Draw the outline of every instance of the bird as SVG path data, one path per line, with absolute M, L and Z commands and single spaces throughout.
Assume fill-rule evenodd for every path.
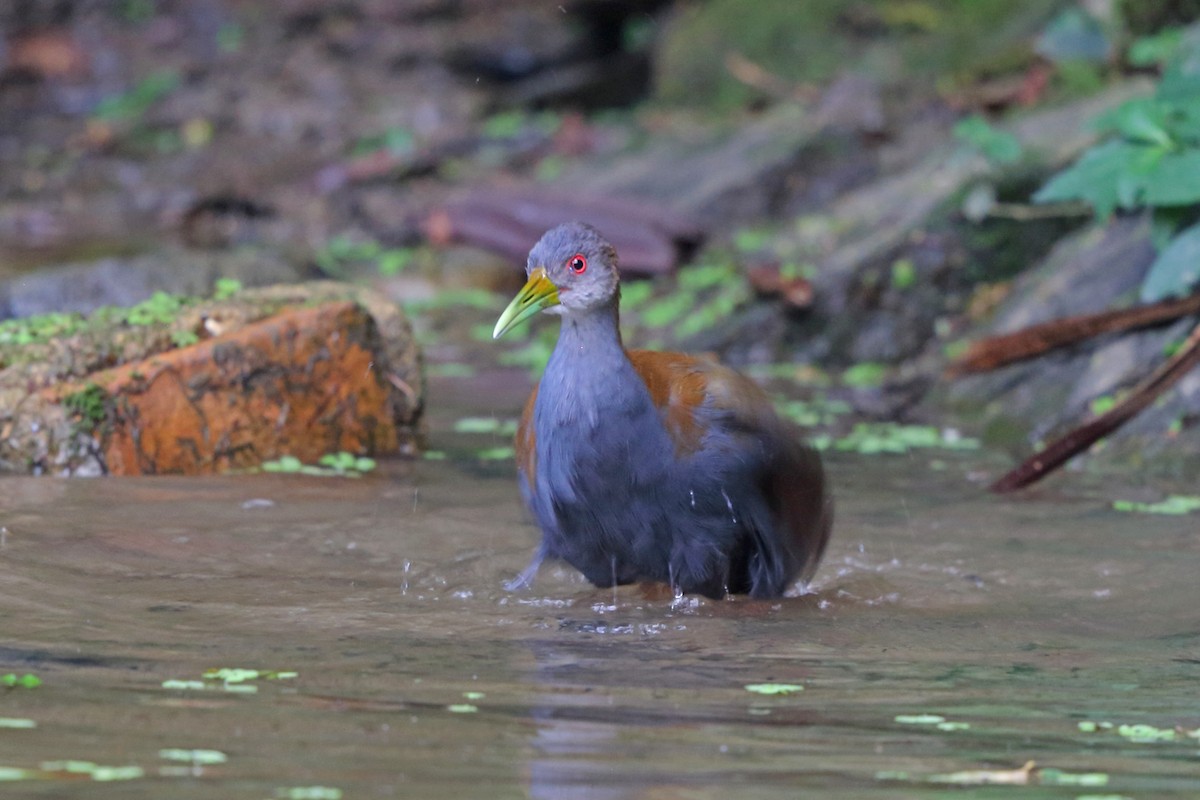
M 598 588 L 637 582 L 668 584 L 677 595 L 776 597 L 811 581 L 831 535 L 833 508 L 819 454 L 777 415 L 768 396 L 751 380 L 712 357 L 624 348 L 619 327 L 620 287 L 617 252 L 596 228 L 574 221 L 549 229 L 528 253 L 527 282 L 497 319 L 493 339 L 540 312 L 561 317 L 560 334 L 543 374 L 524 407 L 513 443 L 520 491 L 542 534 L 529 566 L 506 585 L 511 591 L 530 586 L 545 559 L 565 560 Z

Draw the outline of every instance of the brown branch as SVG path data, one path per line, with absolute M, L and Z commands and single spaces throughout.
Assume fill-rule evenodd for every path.
M 1128 395 L 1110 410 L 1093 420 L 1069 432 L 1026 460 L 992 484 L 990 488 L 997 492 L 1010 492 L 1027 486 L 1039 480 L 1100 439 L 1110 434 L 1149 405 L 1164 392 L 1200 363 L 1200 325 L 1197 325 L 1176 353 L 1130 391 Z
M 730 51 L 725 55 L 724 66 L 733 78 L 746 85 L 776 99 L 787 100 L 801 100 L 812 99 L 816 94 L 816 90 L 811 86 L 794 84 L 762 67 L 736 51 Z
M 949 365 L 946 371 L 947 377 L 958 377 L 966 374 L 988 371 L 1013 362 L 1034 357 L 1051 350 L 1106 333 L 1113 333 L 1161 324 L 1187 315 L 1200 313 L 1200 293 L 1179 299 L 1171 299 L 1138 307 L 1063 318 L 1025 328 L 1012 333 L 991 337 L 972 343 L 964 355 Z

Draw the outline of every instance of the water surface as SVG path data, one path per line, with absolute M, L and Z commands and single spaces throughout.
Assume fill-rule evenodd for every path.
M 31 720 L 34 728 L 0 728 L 0 768 L 5 797 L 171 798 L 378 797 L 701 798 L 836 797 L 1200 797 L 1200 690 L 1200 538 L 1194 518 L 1136 516 L 1110 510 L 1112 488 L 1071 477 L 1022 500 L 991 497 L 968 477 L 980 465 L 956 456 L 931 467 L 929 455 L 878 458 L 835 454 L 830 463 L 839 506 L 836 533 L 813 594 L 775 602 L 678 600 L 639 586 L 597 591 L 565 567 L 545 566 L 531 591 L 503 590 L 529 556 L 536 536 L 517 500 L 511 461 L 481 462 L 470 456 L 473 439 L 448 433 L 448 408 L 434 414 L 431 444 L 448 452 L 447 460 L 389 464 L 360 480 L 271 475 L 109 480 L 6 479 L 0 483 L 0 673 L 36 673 L 43 686 L 0 690 L 0 718 Z M 218 667 L 284 671 L 296 675 L 229 685 L 201 676 Z M 762 695 L 744 687 L 765 682 L 804 686 L 790 694 Z M 164 758 L 164 750 L 219 751 L 191 763 Z M 120 770 L 70 772 L 68 758 Z M 1118 727 L 1137 724 L 1159 733 L 1143 742 Z M 1024 781 L 1023 785 L 979 785 L 987 780 Z

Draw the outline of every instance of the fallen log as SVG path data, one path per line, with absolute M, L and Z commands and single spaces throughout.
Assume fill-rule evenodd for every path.
M 704 236 L 700 225 L 688 216 L 646 202 L 607 195 L 565 192 L 525 186 L 474 188 L 434 210 L 422 221 L 422 229 L 429 240 L 436 244 L 459 241 L 490 249 L 523 264 L 530 248 L 547 229 L 564 222 L 586 221 L 610 239 L 620 254 L 622 273 L 658 275 L 672 271 L 678 263 L 682 251 L 699 243 Z

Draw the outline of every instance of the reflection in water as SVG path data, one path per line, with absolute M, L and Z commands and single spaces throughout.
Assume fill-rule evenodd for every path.
M 633 587 L 595 591 L 569 568 L 545 565 L 532 588 L 510 594 L 501 585 L 522 567 L 536 536 L 517 503 L 509 465 L 460 467 L 455 461 L 390 466 L 391 472 L 357 481 L 268 476 L 194 480 L 6 480 L 1 483 L 0 674 L 36 672 L 41 688 L 0 693 L 0 718 L 33 720 L 36 728 L 4 730 L 0 766 L 37 771 L 43 762 L 70 758 L 141 769 L 149 777 L 118 786 L 97 784 L 89 797 L 265 798 L 287 787 L 328 786 L 350 797 L 532 796 L 541 798 L 792 797 L 799 791 L 881 797 L 945 796 L 931 776 L 1023 765 L 1109 776 L 1101 794 L 1191 798 L 1200 775 L 1197 746 L 1200 639 L 1194 591 L 1199 543 L 1189 520 L 1137 517 L 1110 512 L 1105 493 L 1023 502 L 988 497 L 961 479 L 965 466 L 932 472 L 916 461 L 845 459 L 832 463 L 842 520 L 813 595 L 779 601 L 674 602 Z M 234 692 L 200 679 L 213 666 L 297 671 L 296 679 L 258 682 L 253 692 Z M 228 760 L 178 774 L 158 754 L 165 748 L 216 749 Z M 1173 738 L 1137 743 L 1091 721 L 1179 730 Z M 743 687 L 764 681 L 804 685 L 795 695 L 762 696 Z M 51 798 L 66 777 L 11 784 Z M 946 730 L 895 720 L 925 715 L 953 722 Z M 1071 789 L 1030 786 L 1036 797 L 1074 796 Z M 163 689 L 167 680 L 201 683 L 197 689 Z

